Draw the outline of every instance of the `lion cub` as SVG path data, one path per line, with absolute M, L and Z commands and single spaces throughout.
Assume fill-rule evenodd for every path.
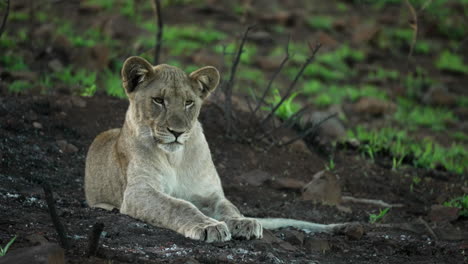
M 154 66 L 140 57 L 130 57 L 125 62 L 121 73 L 124 88 L 130 102 L 122 128 L 109 130 L 98 135 L 90 147 L 86 158 L 85 189 L 87 203 L 92 207 L 98 207 L 110 210 L 117 207 L 122 213 L 157 226 L 171 229 L 189 238 L 210 242 L 231 240 L 231 237 L 249 239 L 262 237 L 262 225 L 270 229 L 289 226 L 327 232 L 332 231 L 339 225 L 323 225 L 288 219 L 257 219 L 244 217 L 234 205 L 225 198 L 219 177 L 212 161 L 211 154 L 201 126 L 197 119 L 204 99 L 217 87 L 220 79 L 219 72 L 213 67 L 209 66 L 198 69 L 188 75 L 179 68 L 163 64 Z

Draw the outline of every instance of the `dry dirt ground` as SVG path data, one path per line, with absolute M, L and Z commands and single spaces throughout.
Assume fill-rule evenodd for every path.
M 57 234 L 50 217 L 41 187 L 35 183 L 39 179 L 50 183 L 54 193 L 58 215 L 65 227 L 72 248 L 65 253 L 68 263 L 452 263 L 466 263 L 468 246 L 467 233 L 468 221 L 444 210 L 431 209 L 431 205 L 438 204 L 464 191 L 458 184 L 463 176 L 440 171 L 409 168 L 395 171 L 363 158 L 353 148 L 341 146 L 335 154 L 335 169 L 331 172 L 338 176 L 343 195 L 351 195 L 355 197 L 380 199 L 393 204 L 404 204 L 402 208 L 392 208 L 378 226 L 368 224 L 369 214 L 379 212 L 375 206 L 343 202 L 340 207 L 315 204 L 302 199 L 299 185 L 309 182 L 314 174 L 323 169 L 328 161 L 309 143 L 310 150 L 298 144 L 283 148 L 273 148 L 268 151 L 225 138 L 222 111 L 213 103 L 205 105 L 200 117 L 227 196 L 246 216 L 265 217 L 287 217 L 323 223 L 360 221 L 364 229 L 362 237 L 359 231 L 333 235 L 322 234 L 310 235 L 299 230 L 287 229 L 266 231 L 263 240 L 247 241 L 231 241 L 224 243 L 208 244 L 187 239 L 169 230 L 154 227 L 119 213 L 87 208 L 83 188 L 85 154 L 92 140 L 99 132 L 122 125 L 127 101 L 103 96 L 81 98 L 65 96 L 0 96 L 0 241 L 2 246 L 16 234 L 17 238 L 8 254 L 21 253 L 43 241 L 58 243 Z M 86 252 L 91 227 L 99 222 L 104 224 L 97 256 L 88 258 Z M 405 175 L 416 172 L 426 180 L 410 190 L 411 179 Z

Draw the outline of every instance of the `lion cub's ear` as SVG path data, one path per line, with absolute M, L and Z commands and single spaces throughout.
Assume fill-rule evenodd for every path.
M 153 66 L 146 60 L 140 57 L 136 56 L 132 56 L 125 61 L 121 72 L 123 85 L 124 88 L 128 94 L 134 91 L 138 85 L 140 83 L 147 79 L 154 74 Z
M 195 71 L 190 74 L 189 76 L 193 81 L 195 83 L 193 87 L 195 91 L 202 99 L 206 98 L 209 94 L 211 92 L 218 86 L 220 79 L 220 75 L 218 71 L 215 67 L 210 66 L 206 66 Z

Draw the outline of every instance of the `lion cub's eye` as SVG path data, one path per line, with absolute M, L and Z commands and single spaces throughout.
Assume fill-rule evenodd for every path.
M 151 99 L 153 100 L 153 102 L 160 105 L 164 104 L 164 99 L 159 97 L 155 97 Z
M 185 106 L 188 107 L 192 106 L 194 103 L 195 102 L 191 100 L 187 100 L 185 103 Z

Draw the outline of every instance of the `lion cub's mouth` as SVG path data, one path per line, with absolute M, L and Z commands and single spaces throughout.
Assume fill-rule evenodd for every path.
M 162 142 L 159 142 L 157 145 L 158 147 L 166 152 L 171 153 L 176 152 L 182 149 L 183 149 L 183 144 L 177 141 L 173 141 L 171 142 L 166 143 Z

